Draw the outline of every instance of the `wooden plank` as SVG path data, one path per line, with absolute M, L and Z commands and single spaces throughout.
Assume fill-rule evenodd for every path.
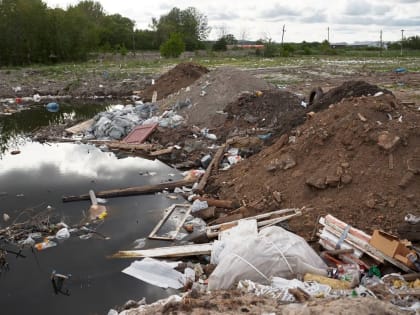
M 202 193 L 207 183 L 207 181 L 211 174 L 213 167 L 217 168 L 224 153 L 225 147 L 226 149 L 226 143 L 219 148 L 214 157 L 207 168 L 205 173 L 204 174 L 201 178 L 198 185 L 197 186 L 194 190 L 194 192 L 197 192 Z
M 97 192 L 96 195 L 97 197 L 106 198 L 110 198 L 123 196 L 127 196 L 147 194 L 158 192 L 165 190 L 173 191 L 176 187 L 189 186 L 195 183 L 195 179 L 183 179 L 183 180 L 168 182 L 152 185 L 148 185 L 117 189 L 107 190 Z M 89 194 L 83 194 L 78 196 L 63 196 L 61 201 L 65 202 L 85 200 L 90 199 Z
M 210 255 L 214 243 L 205 243 L 203 244 L 197 244 L 178 246 L 163 247 L 159 248 L 140 250 L 136 250 L 120 251 L 115 254 L 110 257 L 112 258 L 134 258 L 149 257 L 153 258 L 162 257 L 168 258 L 177 257 L 185 257 L 199 255 Z
M 194 217 L 198 217 L 203 219 L 205 220 L 209 219 L 214 218 L 215 214 L 215 207 L 213 206 L 214 207 L 210 207 L 193 212 L 195 213 L 191 213 Z
M 65 129 L 66 132 L 73 134 L 77 134 L 83 132 L 84 132 L 90 127 L 93 125 L 94 121 L 93 119 L 90 119 L 75 125 L 69 128 Z
M 289 219 L 293 217 L 301 214 L 301 209 L 284 209 L 268 213 L 236 220 L 233 221 L 207 227 L 206 233 L 209 238 L 217 237 L 220 232 L 226 227 L 230 228 L 233 226 L 237 225 L 240 220 L 253 220 L 253 219 L 257 220 L 257 224 L 258 228 L 267 227 L 281 222 Z M 293 212 L 292 214 L 286 215 L 279 217 L 268 219 L 273 215 L 279 215 L 284 214 L 289 212 Z M 262 219 L 266 219 L 268 220 L 259 221 Z
M 155 129 L 158 125 L 157 123 L 153 123 L 155 124 L 151 124 L 136 126 L 122 141 L 126 143 L 133 144 L 140 144 L 145 141 L 148 137 Z
M 235 209 L 239 207 L 240 206 L 239 203 L 231 200 L 222 200 L 209 198 L 198 196 L 196 196 L 191 199 L 195 200 L 206 201 L 209 206 L 213 206 L 219 208 L 231 209 Z
M 175 148 L 171 146 L 171 147 L 166 148 L 164 149 L 153 151 L 148 154 L 153 157 L 154 157 L 158 156 L 172 153 L 174 149 Z
M 183 225 L 186 219 L 189 215 L 191 211 L 191 206 L 188 204 L 174 204 L 168 208 L 168 210 L 164 216 L 158 223 L 149 235 L 148 237 L 149 239 L 170 240 L 174 240 L 176 237 L 180 229 Z M 166 236 L 168 237 L 160 236 L 156 235 L 156 234 L 162 226 L 168 219 L 175 210 L 177 208 L 183 208 L 187 209 L 187 210 L 184 216 L 177 226 L 175 232 L 172 236 Z
M 153 149 L 154 145 L 152 144 L 130 144 L 119 142 L 115 142 L 108 144 L 108 146 L 111 149 L 116 149 L 133 151 L 140 150 L 149 151 Z

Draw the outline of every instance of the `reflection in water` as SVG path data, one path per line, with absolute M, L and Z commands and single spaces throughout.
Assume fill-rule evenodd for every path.
M 54 124 L 63 124 L 67 119 L 78 120 L 83 120 L 90 119 L 98 113 L 107 110 L 110 106 L 104 103 L 98 103 L 79 105 L 71 105 L 64 103 L 60 103 L 60 110 L 55 113 L 48 112 L 44 106 L 35 106 L 30 109 L 19 112 L 9 116 L 0 116 L 0 158 L 5 151 L 11 146 L 20 146 L 20 135 L 29 133 L 33 131 L 37 128 Z
M 182 200 L 173 201 L 161 195 L 148 195 L 116 198 L 109 199 L 107 205 L 108 215 L 99 227 L 97 231 L 111 239 L 95 238 L 81 240 L 75 235 L 55 247 L 39 252 L 34 252 L 27 248 L 23 253 L 27 258 L 19 258 L 9 255 L 8 260 L 11 270 L 0 274 L 0 314 L 55 314 L 106 314 L 110 307 L 124 304 L 127 299 L 138 300 L 145 296 L 148 303 L 173 293 L 148 284 L 123 274 L 121 270 L 130 265 L 131 260 L 113 260 L 106 257 L 121 249 L 132 249 L 134 240 L 147 237 L 153 227 L 163 215 L 163 210 L 172 203 L 182 203 Z M 0 217 L 7 212 L 11 222 L 18 218 L 23 209 L 45 210 L 48 206 L 54 209 L 54 216 L 71 225 L 79 222 L 90 205 L 89 201 L 63 203 L 60 198 L 64 195 L 86 193 L 89 189 L 100 190 L 150 184 L 163 182 L 171 178 L 168 174 L 175 173 L 173 169 L 157 161 L 151 161 L 138 158 L 127 158 L 118 160 L 112 153 L 102 152 L 92 145 L 62 144 L 54 144 L 50 145 L 28 142 L 20 146 L 21 155 L 6 154 L 0 161 Z M 54 270 L 60 273 L 73 275 L 66 282 L 66 287 L 70 292 L 70 296 L 56 295 L 51 284 L 50 277 Z M 169 245 L 168 243 L 153 241 L 146 241 L 146 248 Z M 156 176 L 143 176 L 139 174 L 154 170 Z M 0 220 L 0 230 L 8 224 Z
M 146 195 L 110 199 L 107 204 L 108 215 L 97 231 L 111 239 L 95 238 L 83 240 L 74 235 L 68 240 L 55 247 L 39 252 L 24 249 L 25 258 L 7 255 L 11 271 L 0 273 L 0 314 L 55 314 L 106 314 L 110 307 L 124 304 L 127 299 L 138 300 L 145 296 L 148 303 L 173 293 L 122 274 L 121 270 L 130 265 L 130 260 L 114 260 L 105 258 L 121 249 L 131 249 L 135 240 L 146 237 L 163 215 L 163 209 L 174 203 L 182 203 L 182 200 L 173 201 L 161 195 Z M 160 162 L 134 158 L 119 159 L 112 153 L 102 152 L 94 146 L 65 143 L 42 144 L 28 140 L 24 135 L 39 127 L 61 123 L 68 119 L 89 119 L 99 112 L 107 109 L 107 105 L 71 106 L 60 103 L 60 111 L 56 113 L 47 112 L 43 106 L 0 118 L 0 219 L 5 212 L 11 217 L 9 222 L 0 221 L 0 230 L 21 216 L 23 209 L 32 209 L 33 215 L 48 208 L 54 211 L 53 215 L 69 225 L 78 224 L 90 205 L 89 201 L 62 203 L 62 195 L 78 195 L 93 189 L 94 191 L 158 183 L 170 180 L 178 180 L 180 176 L 173 178 L 169 176 L 174 170 Z M 70 292 L 70 296 L 56 295 L 51 285 L 50 275 L 54 270 L 61 274 L 73 274 L 65 283 Z M 163 242 L 146 241 L 146 248 L 169 245 Z M 7 152 L 18 148 L 22 153 L 14 156 Z M 156 175 L 147 177 L 139 174 L 155 171 Z

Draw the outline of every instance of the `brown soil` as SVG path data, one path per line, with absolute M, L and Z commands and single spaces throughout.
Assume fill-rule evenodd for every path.
M 192 101 L 192 106 L 188 108 L 182 108 L 178 113 L 186 118 L 188 124 L 198 126 L 201 128 L 206 127 L 211 129 L 223 125 L 225 119 L 225 115 L 216 113 L 223 110 L 230 103 L 237 100 L 238 97 L 246 91 L 251 92 L 270 88 L 270 84 L 244 71 L 229 67 L 222 67 L 214 70 L 203 76 L 191 85 L 187 89 L 183 89 L 178 93 L 158 102 L 160 108 L 167 108 L 171 107 L 178 102 L 185 102 L 187 98 Z
M 158 100 L 165 98 L 169 95 L 177 92 L 181 89 L 186 87 L 190 85 L 204 74 L 210 72 L 207 68 L 197 64 L 189 62 L 179 64 L 172 69 L 160 76 L 156 81 L 154 85 L 150 85 L 143 91 L 141 95 L 144 101 L 151 101 L 154 90 L 157 94 Z
M 265 211 L 289 207 L 308 207 L 314 209 L 306 211 L 302 217 L 291 221 L 291 227 L 298 233 L 307 237 L 313 232 L 317 215 L 330 213 L 348 223 L 368 232 L 377 227 L 395 233 L 407 212 L 420 215 L 420 196 L 416 190 L 420 184 L 419 168 L 420 152 L 420 114 L 418 110 L 399 105 L 393 95 L 384 95 L 377 97 L 364 97 L 347 99 L 329 109 L 316 114 L 304 124 L 289 134 L 290 138 L 283 136 L 272 146 L 265 149 L 258 154 L 242 162 L 231 169 L 214 177 L 209 183 L 208 190 L 214 192 L 217 188 L 220 199 L 235 198 L 246 203 L 260 201 L 259 207 Z M 277 202 L 273 196 L 274 191 L 280 193 L 282 202 Z M 397 119 L 402 116 L 402 123 Z
M 289 92 L 277 90 L 262 90 L 260 93 L 248 93 L 241 96 L 233 102 L 227 105 L 224 110 L 227 114 L 226 121 L 219 133 L 223 136 L 231 137 L 250 130 L 254 130 L 261 134 L 269 132 L 279 134 L 286 132 L 303 123 L 305 119 L 305 109 L 301 105 L 301 99 L 297 96 Z
M 148 306 L 142 310 L 133 310 L 127 311 L 127 314 L 133 315 L 160 314 L 176 314 L 181 315 L 185 314 L 198 315 L 227 314 L 272 314 L 295 315 L 306 315 L 343 314 L 352 315 L 367 314 L 388 315 L 407 314 L 389 303 L 384 302 L 371 298 L 352 298 L 330 299 L 321 299 L 315 300 L 302 304 L 282 304 L 274 299 L 266 297 L 258 297 L 252 294 L 244 294 L 235 290 L 229 291 L 216 291 L 201 295 L 188 294 L 180 303 L 169 303 L 163 306 Z
M 393 94 L 388 90 L 379 88 L 379 87 L 360 80 L 361 81 L 349 81 L 345 82 L 339 86 L 334 88 L 330 90 L 315 101 L 311 107 L 313 111 L 318 111 L 324 109 L 326 109 L 329 105 L 337 103 L 344 98 L 366 96 L 370 95 L 372 96 L 379 92 L 383 92 L 385 94 Z

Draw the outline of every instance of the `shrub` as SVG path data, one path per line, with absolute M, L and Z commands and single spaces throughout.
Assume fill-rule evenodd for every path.
M 162 56 L 167 58 L 174 57 L 179 57 L 185 50 L 185 44 L 180 34 L 176 33 L 172 33 L 169 39 L 160 46 L 160 52 Z

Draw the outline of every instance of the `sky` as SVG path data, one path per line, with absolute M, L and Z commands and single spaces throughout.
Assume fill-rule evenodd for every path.
M 217 39 L 222 34 L 231 33 L 238 39 L 255 40 L 260 39 L 271 39 L 277 42 L 281 42 L 283 25 L 285 25 L 284 42 L 321 41 L 329 38 L 330 43 L 366 41 L 379 41 L 381 29 L 384 42 L 401 40 L 402 30 L 405 37 L 420 35 L 420 0 L 296 0 L 290 1 L 256 0 L 179 0 L 175 1 L 167 0 L 99 0 L 107 14 L 120 14 L 133 20 L 138 29 L 148 29 L 152 18 L 167 14 L 173 8 L 185 9 L 189 7 L 195 7 L 198 11 L 207 16 L 208 23 L 212 30 L 208 39 Z M 80 0 L 43 0 L 50 8 L 58 7 L 65 8 L 69 5 L 77 4 Z

